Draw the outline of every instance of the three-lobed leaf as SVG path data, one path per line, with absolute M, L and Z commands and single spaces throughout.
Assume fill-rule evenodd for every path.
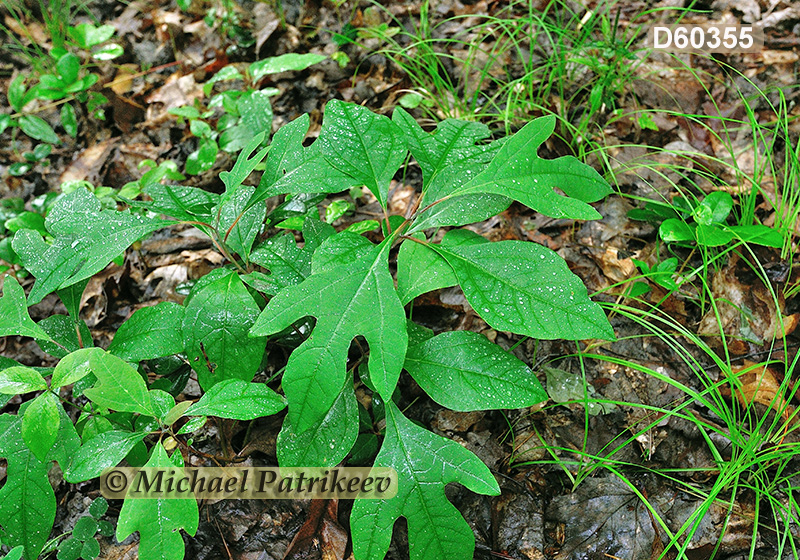
M 460 187 L 453 195 L 460 195 L 477 193 L 494 194 L 509 197 L 541 213 L 554 218 L 595 219 L 602 217 L 587 203 L 599 200 L 611 192 L 609 185 L 594 169 L 571 156 L 564 156 L 551 160 L 546 160 L 539 157 L 537 152 L 539 147 L 554 131 L 556 117 L 548 116 L 533 120 L 505 142 L 500 150 L 485 170 Z M 561 189 L 567 196 L 560 195 L 555 188 Z
M 301 434 L 323 418 L 333 404 L 345 378 L 347 355 L 351 342 L 359 335 L 364 336 L 369 346 L 369 371 L 374 384 L 382 395 L 391 396 L 398 379 L 405 355 L 407 340 L 405 313 L 396 293 L 393 280 L 388 270 L 389 243 L 385 242 L 355 263 L 322 271 L 309 277 L 299 285 L 286 288 L 270 301 L 251 330 L 251 336 L 263 336 L 279 332 L 303 317 L 314 316 L 318 320 L 311 335 L 290 356 L 283 378 L 283 387 L 289 401 L 289 413 L 292 424 Z
M 116 539 L 121 542 L 136 530 L 140 533 L 138 556 L 141 560 L 182 560 L 185 554 L 184 543 L 178 529 L 182 529 L 191 536 L 196 533 L 199 522 L 199 512 L 196 500 L 192 499 L 126 499 L 121 509 L 116 532 Z M 167 455 L 163 445 L 159 442 L 154 447 L 145 467 L 175 468 L 175 464 Z
M 355 556 L 363 560 L 379 560 L 384 558 L 388 550 L 395 522 L 401 515 L 408 521 L 409 551 L 411 560 L 459 560 L 472 557 L 474 538 L 472 530 L 455 507 L 445 498 L 445 485 L 451 482 L 458 482 L 475 492 L 492 495 L 500 494 L 499 487 L 488 468 L 472 453 L 457 443 L 427 431 L 405 418 L 393 402 L 386 401 L 386 435 L 374 465 L 396 469 L 399 485 L 398 494 L 391 499 L 373 500 L 356 500 L 351 516 L 351 528 L 353 536 Z
M 156 414 L 151 398 L 144 380 L 134 367 L 114 355 L 104 352 L 91 353 L 89 358 L 90 368 L 97 378 L 97 382 L 94 387 L 84 390 L 84 395 L 91 400 L 101 406 L 120 412 L 135 412 L 152 416 Z

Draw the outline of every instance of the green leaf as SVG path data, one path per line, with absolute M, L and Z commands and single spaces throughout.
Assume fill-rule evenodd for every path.
M 250 157 L 263 142 L 266 133 L 262 130 L 253 134 L 251 139 L 236 159 L 236 162 L 231 170 L 220 173 L 219 177 L 225 185 L 225 192 L 230 193 L 234 192 L 254 170 L 267 154 L 268 148 L 264 148 L 260 150 L 252 157 Z
M 61 79 L 65 85 L 71 84 L 77 80 L 80 69 L 80 60 L 78 56 L 72 53 L 66 53 L 57 60 L 56 68 Z
M 92 538 L 84 541 L 81 551 L 81 558 L 84 560 L 93 560 L 99 556 L 100 552 L 100 546 L 97 540 Z
M 394 498 L 383 500 L 355 500 L 351 517 L 351 527 L 354 545 L 354 556 L 364 560 L 376 560 L 384 558 L 388 550 L 395 521 L 401 516 L 406 518 L 408 525 L 410 560 L 460 560 L 473 557 L 474 539 L 472 530 L 455 507 L 445 497 L 445 485 L 451 482 L 459 482 L 474 492 L 497 496 L 501 490 L 488 468 L 472 453 L 457 443 L 431 433 L 405 418 L 393 402 L 386 401 L 386 435 L 381 449 L 375 461 L 375 466 L 394 468 L 398 473 L 399 487 L 398 493 Z
M 250 252 L 256 237 L 261 229 L 265 214 L 265 204 L 251 206 L 248 210 L 248 202 L 256 188 L 245 185 L 240 185 L 233 190 L 222 195 L 221 204 L 217 213 L 218 221 L 215 222 L 216 229 L 223 234 L 223 241 L 235 253 L 241 256 L 245 261 L 249 263 Z
M 43 235 L 47 233 L 45 227 L 44 217 L 38 213 L 26 211 L 12 218 L 5 221 L 5 228 L 10 232 L 15 232 L 21 229 L 32 229 L 42 234 Z
M 8 87 L 7 96 L 9 103 L 15 112 L 21 112 L 24 106 L 23 102 L 25 97 L 25 73 L 19 73 L 10 83 Z
M 571 156 L 565 156 L 552 160 L 540 159 L 537 153 L 538 148 L 554 131 L 556 117 L 548 116 L 533 120 L 505 142 L 498 153 L 486 169 L 458 189 L 455 194 L 459 195 L 477 193 L 494 194 L 509 197 L 541 213 L 554 218 L 595 219 L 602 217 L 587 203 L 599 200 L 611 192 L 609 185 L 594 169 Z M 555 191 L 559 187 L 567 196 L 562 196 Z
M 26 336 L 41 340 L 53 340 L 40 326 L 33 322 L 28 313 L 24 291 L 16 279 L 11 276 L 6 276 L 3 281 L 3 294 L 0 298 L 0 336 Z
M 269 99 L 270 96 L 268 91 L 247 91 L 237 99 L 237 106 L 241 119 L 241 124 L 245 129 L 248 135 L 247 138 L 252 138 L 257 135 L 262 134 L 269 135 L 272 128 L 273 111 Z
M 59 361 L 54 370 L 51 380 L 51 385 L 53 389 L 74 383 L 80 379 L 91 373 L 90 358 L 93 354 L 101 354 L 104 350 L 97 348 L 85 348 L 73 352 L 67 355 Z
M 440 171 L 426 186 L 421 206 L 427 209 L 419 213 L 408 233 L 418 232 L 432 227 L 457 226 L 483 221 L 504 211 L 511 203 L 511 199 L 497 194 L 478 194 L 456 195 L 461 186 L 470 180 L 482 167 L 455 165 Z
M 0 371 L 0 394 L 9 394 L 14 395 L 38 391 L 47 389 L 47 385 L 41 374 L 32 368 L 25 366 L 12 366 Z
M 327 271 L 349 266 L 368 256 L 374 252 L 375 246 L 363 236 L 345 231 L 336 234 L 326 239 L 313 255 L 311 268 L 312 274 L 316 274 Z
M 2 519 L 2 538 L 4 544 L 11 546 L 23 545 L 25 549 L 25 558 L 37 558 L 48 539 L 55 518 L 56 500 L 48 475 L 50 464 L 39 461 L 24 443 L 22 437 L 22 418 L 5 414 L 0 417 L 0 456 L 7 459 L 6 482 L 0 490 L 0 519 Z
M 706 196 L 704 200 L 694 209 L 693 216 L 698 225 L 709 225 L 715 223 L 723 224 L 732 210 L 733 204 L 733 199 L 729 193 L 722 191 L 715 191 Z
M 534 374 L 525 363 L 508 353 L 479 334 L 466 331 L 454 331 L 443 333 L 415 346 L 409 346 L 404 367 L 431 398 L 441 405 L 456 411 L 464 411 L 523 408 L 547 400 L 547 395 Z
M 92 59 L 103 61 L 112 60 L 124 54 L 124 49 L 118 44 L 113 43 L 99 48 L 92 51 Z
M 18 122 L 20 129 L 32 138 L 53 144 L 57 144 L 61 142 L 50 125 L 41 118 L 34 115 L 23 115 L 19 117 Z
M 290 417 L 286 415 L 282 428 L 277 437 L 277 452 L 279 464 L 285 466 L 333 467 L 340 463 L 353 447 L 358 435 L 358 409 L 353 387 L 352 377 L 348 376 L 344 384 L 327 413 L 306 431 L 299 433 L 292 426 Z
M 89 360 L 91 369 L 98 380 L 94 387 L 84 391 L 85 396 L 99 405 L 120 412 L 136 412 L 147 415 L 156 416 L 153 405 L 144 380 L 135 368 L 116 356 L 104 352 L 91 354 Z
M 671 218 L 664 221 L 659 228 L 659 234 L 662 240 L 668 243 L 677 242 L 692 242 L 696 241 L 696 237 L 694 229 L 688 225 L 683 220 Z
M 327 103 L 319 139 L 320 151 L 331 166 L 355 179 L 357 183 L 365 185 L 376 197 L 383 208 L 387 207 L 389 183 L 406 156 L 407 151 L 402 131 L 387 117 L 374 113 L 367 108 L 337 100 L 332 100 Z
M 458 164 L 460 168 L 487 165 L 499 148 L 499 144 L 478 144 L 491 136 L 488 126 L 480 123 L 450 119 L 438 123 L 434 133 L 426 133 L 419 125 L 414 118 L 401 108 L 396 108 L 391 119 L 399 126 L 404 134 L 409 150 L 421 168 L 426 186 L 437 173 L 445 168 Z
M 126 499 L 121 509 L 116 532 L 116 539 L 121 542 L 135 531 L 139 531 L 140 537 L 138 556 L 140 560 L 183 560 L 185 551 L 184 544 L 178 529 L 182 528 L 192 537 L 197 531 L 199 520 L 199 511 L 195 499 Z M 154 447 L 150 458 L 145 467 L 175 467 L 159 441 Z
M 315 141 L 310 147 L 304 147 L 302 143 L 309 126 L 309 116 L 304 114 L 277 131 L 273 138 L 267 159 L 265 171 L 249 205 L 253 205 L 268 198 L 279 194 L 316 193 L 331 193 L 343 191 L 358 185 L 358 180 L 331 165 L 321 153 L 319 141 Z
M 161 420 L 165 425 L 170 426 L 174 423 L 179 419 L 184 416 L 186 409 L 190 407 L 193 403 L 187 400 L 176 404 L 165 414 L 161 416 Z
M 155 184 L 150 184 L 143 191 L 151 198 L 153 202 L 134 201 L 134 205 L 147 208 L 156 213 L 160 213 L 184 221 L 210 221 L 212 210 L 219 202 L 219 194 L 211 193 L 195 187 L 178 186 Z
M 79 557 L 84 544 L 77 538 L 68 538 L 59 545 L 59 550 L 57 556 L 57 560 L 78 560 Z
M 236 67 L 231 64 L 220 69 L 215 75 L 205 82 L 203 89 L 204 95 L 208 96 L 211 92 L 213 88 L 213 84 L 220 81 L 237 80 L 241 80 L 245 77 L 238 71 Z
M 694 231 L 697 239 L 696 238 L 698 244 L 706 247 L 713 247 L 725 245 L 732 241 L 734 237 L 733 232 L 724 229 L 718 225 L 713 223 L 708 225 L 702 224 L 698 224 Z
M 270 296 L 275 296 L 281 289 L 301 283 L 311 273 L 311 264 L 312 252 L 305 249 L 298 248 L 292 235 L 287 233 L 269 238 L 254 249 L 250 256 L 250 261 L 269 270 L 269 274 L 266 278 L 266 284 L 261 286 L 260 291 Z
M 187 357 L 198 376 L 198 380 L 203 390 L 208 390 L 216 383 L 225 379 L 240 379 L 248 382 L 252 380 L 261 362 L 266 344 L 265 338 L 250 338 L 246 335 L 255 322 L 260 309 L 236 273 L 230 270 L 218 269 L 204 277 L 196 284 L 184 304 L 185 308 L 182 330 Z
M 12 549 L 4 556 L 2 560 L 20 560 L 24 551 L 25 550 L 23 546 L 19 546 Z
M 39 234 L 29 230 L 17 231 L 12 245 L 27 269 L 38 278 L 28 298 L 30 304 L 38 303 L 44 296 L 57 289 L 64 288 L 90 277 L 101 270 L 135 241 L 147 234 L 171 223 L 132 214 L 128 210 L 121 212 L 109 209 L 102 210 L 100 201 L 84 188 L 79 188 L 59 200 L 49 212 L 46 222 L 47 229 L 55 238 L 52 245 L 48 245 Z
M 56 314 L 45 318 L 38 323 L 59 345 L 46 341 L 39 341 L 38 344 L 43 351 L 55 357 L 62 358 L 71 352 L 78 350 L 84 347 L 92 347 L 93 343 L 90 332 L 84 321 L 79 319 L 77 322 L 67 315 Z
M 89 509 L 89 513 L 94 519 L 98 520 L 105 515 L 108 510 L 109 506 L 107 501 L 103 496 L 99 496 L 90 504 Z
M 110 25 L 102 25 L 98 27 L 90 23 L 82 23 L 68 29 L 68 33 L 72 39 L 76 41 L 83 49 L 88 49 L 105 41 L 111 38 L 115 32 L 115 28 Z
M 569 269 L 564 261 L 555 252 L 534 243 L 518 241 L 503 241 L 498 242 L 447 248 L 440 245 L 432 245 L 451 265 L 467 300 L 479 315 L 495 329 L 543 339 L 566 339 L 573 340 L 593 338 L 614 339 L 614 333 L 602 309 L 588 298 L 585 286 Z
M 109 352 L 130 362 L 134 362 L 181 353 L 185 349 L 181 330 L 184 314 L 184 308 L 176 303 L 164 301 L 154 306 L 141 308 L 132 314 L 130 318 L 120 326 L 108 348 Z
M 73 284 L 62 289 L 57 290 L 57 294 L 64 304 L 71 318 L 75 321 L 80 320 L 79 314 L 80 310 L 80 304 L 83 293 L 90 280 L 87 278 L 80 282 Z
M 351 342 L 358 335 L 363 335 L 369 346 L 369 372 L 378 390 L 386 398 L 390 397 L 396 385 L 405 355 L 407 340 L 405 312 L 395 292 L 393 280 L 388 270 L 389 239 L 356 263 L 312 275 L 301 284 L 286 288 L 270 301 L 251 330 L 251 336 L 261 336 L 280 332 L 302 317 L 313 316 L 318 320 L 310 337 L 290 355 L 283 378 L 283 387 L 289 401 L 289 415 L 293 426 L 301 433 L 309 429 L 323 418 L 333 404 L 345 378 L 347 356 Z
M 435 290 L 450 287 L 456 285 L 458 281 L 452 268 L 445 259 L 434 250 L 423 244 L 408 240 L 400 246 L 397 258 L 397 289 L 401 302 L 405 305 L 419 295 Z M 451 230 L 443 237 L 442 246 L 453 246 L 468 245 L 489 242 L 484 238 L 468 230 Z M 414 236 L 420 240 L 425 241 L 424 235 L 419 233 Z
M 328 56 L 310 53 L 303 54 L 289 53 L 280 56 L 267 58 L 253 63 L 249 66 L 249 72 L 254 83 L 262 77 L 269 74 L 274 74 L 289 71 L 301 71 L 326 59 Z
M 85 442 L 74 454 L 70 463 L 64 472 L 64 479 L 71 483 L 75 483 L 93 479 L 99 476 L 107 468 L 117 466 L 127 455 L 134 446 L 143 440 L 147 434 L 143 432 L 133 432 L 117 430 L 111 430 L 99 434 Z
M 57 461 L 62 470 L 66 468 L 75 453 L 80 446 L 81 441 L 78 435 L 72 420 L 67 414 L 61 404 L 57 402 L 57 409 L 59 417 L 59 424 L 55 444 L 51 447 L 47 457 L 47 461 Z
M 82 517 L 77 520 L 73 529 L 73 536 L 78 539 L 84 541 L 92 539 L 97 531 L 97 522 L 91 517 Z
M 38 459 L 44 462 L 57 437 L 60 422 L 57 398 L 49 392 L 44 392 L 32 401 L 25 411 L 22 422 L 22 435 L 25 443 Z
M 212 416 L 240 420 L 250 420 L 275 414 L 286 407 L 285 399 L 273 391 L 263 383 L 251 383 L 238 379 L 227 379 L 219 382 L 212 387 L 187 411 L 185 415 L 198 416 Z
M 739 239 L 745 242 L 776 248 L 780 248 L 784 246 L 785 238 L 778 230 L 758 224 L 753 225 L 733 226 L 727 229 Z
M 199 149 L 189 155 L 186 164 L 186 174 L 197 175 L 209 170 L 214 166 L 219 149 L 215 140 L 203 140 L 200 144 Z

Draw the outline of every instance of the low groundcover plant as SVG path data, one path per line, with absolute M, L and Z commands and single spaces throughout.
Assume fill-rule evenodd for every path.
M 403 109 L 396 109 L 391 119 L 337 100 L 328 102 L 319 139 L 304 148 L 310 118 L 304 115 L 277 131 L 268 150 L 261 132 L 245 146 L 232 170 L 221 174 L 226 190 L 220 195 L 192 187 L 151 184 L 144 189 L 149 201 L 131 201 L 129 210 L 104 209 L 91 192 L 80 188 L 59 199 L 46 218 L 47 239 L 35 230 L 17 230 L 12 244 L 23 266 L 37 278 L 27 298 L 15 278 L 6 276 L 0 307 L 0 335 L 34 336 L 45 351 L 61 359 L 55 369 L 30 368 L 0 357 L 0 395 L 40 393 L 13 414 L 0 415 L 0 455 L 8 460 L 8 479 L 0 492 L 2 543 L 24 547 L 25 558 L 36 558 L 46 544 L 57 504 L 47 476 L 51 461 L 57 461 L 68 483 L 89 480 L 124 460 L 133 465 L 181 467 L 192 452 L 190 436 L 211 416 L 246 421 L 288 410 L 278 438 L 278 461 L 285 466 L 332 467 L 356 454 L 360 413 L 354 383 L 373 391 L 373 413 L 385 420 L 385 432 L 373 465 L 394 468 L 399 476 L 398 496 L 384 500 L 356 500 L 350 517 L 355 555 L 359 560 L 384 558 L 396 519 L 407 518 L 411 559 L 468 558 L 474 547 L 473 532 L 444 494 L 445 485 L 455 481 L 480 494 L 499 494 L 499 486 L 488 468 L 467 449 L 410 421 L 398 405 L 397 384 L 403 369 L 440 405 L 460 411 L 527 407 L 547 398 L 529 366 L 477 333 L 460 331 L 436 333 L 410 320 L 413 298 L 432 290 L 459 285 L 475 312 L 494 329 L 541 339 L 614 339 L 614 333 L 602 309 L 589 299 L 586 288 L 555 252 L 534 243 L 518 241 L 491 242 L 461 226 L 491 218 L 515 201 L 553 218 L 596 219 L 600 215 L 589 205 L 611 191 L 596 171 L 572 157 L 544 160 L 536 152 L 554 130 L 554 118 L 535 119 L 510 138 L 489 142 L 489 129 L 481 124 L 448 119 L 428 134 Z M 107 351 L 93 347 L 88 330 L 78 316 L 78 302 L 88 279 L 144 235 L 176 223 L 164 217 L 192 224 L 207 234 L 230 263 L 199 279 L 182 305 L 166 301 L 137 311 L 119 329 Z M 264 239 L 267 198 L 290 194 L 295 201 L 315 193 L 337 193 L 361 185 L 370 190 L 384 211 L 378 243 L 352 231 L 339 231 L 310 215 L 302 221 L 302 245 L 288 232 Z M 117 539 L 140 532 L 139 556 L 144 560 L 182 558 L 184 553 L 180 527 L 192 536 L 198 528 L 198 506 L 194 500 L 128 500 L 120 510 Z M 422 170 L 422 190 L 405 216 L 388 215 L 390 183 L 410 153 Z M 263 383 L 253 383 L 267 349 L 279 344 L 291 350 L 277 393 Z M 55 290 L 70 313 L 33 323 L 26 308 Z M 198 402 L 177 402 L 189 365 L 205 393 Z M 245 178 L 266 158 L 259 186 L 244 185 Z M 153 365 L 176 355 L 179 366 L 160 370 Z M 79 410 L 76 422 L 64 409 Z M 437 230 L 451 227 L 437 243 Z

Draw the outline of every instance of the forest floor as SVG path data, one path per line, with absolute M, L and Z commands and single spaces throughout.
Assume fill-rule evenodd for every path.
M 633 220 L 628 213 L 650 200 L 672 203 L 682 191 L 695 201 L 713 192 L 728 192 L 737 203 L 731 221 L 750 211 L 751 222 L 776 227 L 787 221 L 777 203 L 797 193 L 797 136 L 800 6 L 784 0 L 705 1 L 690 21 L 763 24 L 766 45 L 757 53 L 706 56 L 658 54 L 647 48 L 647 27 L 675 18 L 671 2 L 561 2 L 558 8 L 575 32 L 564 39 L 564 66 L 494 95 L 540 60 L 544 68 L 560 55 L 537 35 L 538 47 L 525 32 L 505 44 L 500 25 L 487 33 L 489 18 L 523 21 L 529 10 L 543 14 L 548 2 L 535 0 L 507 9 L 507 2 L 442 0 L 421 6 L 418 0 L 385 3 L 197 0 L 181 9 L 169 0 L 93 0 L 85 7 L 98 22 L 111 25 L 125 54 L 92 69 L 101 78 L 93 88 L 106 96 L 102 121 L 80 105 L 76 138 L 64 133 L 48 158 L 12 175 L 11 168 L 37 143 L 23 135 L 0 134 L 0 196 L 28 203 L 72 180 L 119 189 L 142 176 L 142 161 L 174 161 L 181 172 L 199 141 L 171 110 L 209 100 L 203 86 L 223 67 L 287 53 L 317 53 L 330 57 L 306 70 L 281 72 L 260 79 L 260 87 L 274 87 L 272 132 L 304 113 L 311 114 L 311 138 L 318 134 L 326 101 L 340 98 L 388 115 L 402 102 L 426 128 L 447 117 L 483 119 L 498 137 L 549 111 L 562 119 L 542 157 L 576 154 L 606 175 L 616 192 L 595 205 L 604 219 L 588 222 L 548 219 L 516 204 L 499 216 L 470 228 L 491 240 L 532 240 L 558 252 L 608 311 L 618 341 L 537 341 L 495 331 L 474 313 L 457 287 L 420 296 L 414 304 L 414 319 L 436 331 L 464 329 L 482 333 L 530 364 L 551 398 L 532 409 L 459 413 L 439 407 L 404 374 L 400 383 L 406 415 L 475 452 L 498 477 L 503 495 L 486 498 L 451 484 L 447 494 L 475 531 L 476 558 L 557 559 L 760 558 L 795 557 L 790 542 L 800 539 L 800 518 L 791 489 L 800 487 L 799 462 L 790 457 L 775 475 L 774 464 L 737 461 L 770 450 L 793 449 L 800 441 L 794 420 L 798 303 L 795 226 L 784 227 L 788 251 L 753 244 L 720 255 L 722 249 L 668 243 L 660 237 L 657 220 Z M 310 501 L 227 501 L 203 503 L 197 536 L 185 538 L 188 558 L 246 560 L 328 558 L 320 550 L 345 550 L 348 537 L 349 503 L 339 503 L 338 515 L 316 511 Z M 137 309 L 163 301 L 183 302 L 183 286 L 223 263 L 223 257 L 190 226 L 178 226 L 156 233 L 128 251 L 123 265 L 111 265 L 90 280 L 80 308 L 96 346 L 107 347 L 119 325 Z M 224 430 L 236 453 L 256 465 L 274 465 L 281 415 L 249 423 L 206 425 L 194 447 L 214 456 L 221 453 L 219 434 Z M 0 58 L 0 112 L 12 113 L 5 93 L 16 74 L 33 72 L 29 36 L 45 47 L 50 38 L 35 16 L 21 21 L 0 10 L 8 33 L 29 49 L 6 50 Z M 56 488 L 59 506 L 53 537 L 69 530 L 98 492 L 97 481 L 70 486 L 62 481 Z M 422 18 L 428 17 L 430 43 L 439 54 L 437 70 L 425 77 L 407 51 L 386 55 L 393 45 L 408 48 Z M 55 360 L 28 338 L 0 339 L 1 354 L 29 366 L 53 365 Z M 212 166 L 180 183 L 223 192 L 218 173 L 231 168 L 236 155 L 220 151 Z M 321 212 L 335 199 L 352 203 L 352 210 L 332 223 L 338 229 L 374 215 L 374 199 L 339 196 L 322 203 Z M 112 560 L 137 558 L 136 536 L 122 543 L 104 539 L 100 558 Z M 327 524 L 322 541 L 291 542 L 303 524 L 323 516 Z M 35 321 L 64 310 L 53 293 L 29 311 Z M 389 558 L 409 557 L 403 522 L 396 527 Z M 579 44 L 579 20 L 604 17 L 607 25 Z M 692 390 L 718 400 L 732 415 L 725 419 L 689 396 Z M 37 112 L 60 133 L 58 105 Z M 416 177 L 394 180 L 395 195 L 414 190 Z M 667 262 L 664 275 L 644 278 L 638 260 L 653 268 Z M 200 387 L 190 379 L 182 398 L 198 399 Z M 764 441 L 747 455 L 743 441 L 760 436 Z M 636 281 L 649 290 L 630 297 Z M 75 21 L 89 21 L 86 11 L 75 10 Z M 216 92 L 243 84 L 218 82 Z M 113 502 L 108 517 L 113 520 L 121 504 Z

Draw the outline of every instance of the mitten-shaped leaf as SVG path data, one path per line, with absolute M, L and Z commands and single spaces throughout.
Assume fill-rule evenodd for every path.
M 611 192 L 607 183 L 594 169 L 571 156 L 565 156 L 551 160 L 541 159 L 537 153 L 539 147 L 554 131 L 555 117 L 543 117 L 532 121 L 505 142 L 499 152 L 486 169 L 456 190 L 452 196 L 476 193 L 490 193 L 509 197 L 537 211 L 554 218 L 595 219 L 601 216 L 586 203 L 599 200 Z M 555 188 L 561 189 L 567 196 L 560 195 Z

